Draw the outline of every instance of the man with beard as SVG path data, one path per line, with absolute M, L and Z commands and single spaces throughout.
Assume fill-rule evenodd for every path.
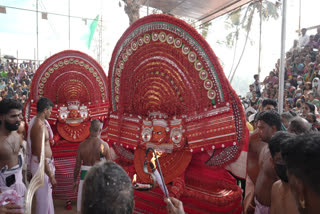
M 282 147 L 291 139 L 296 136 L 290 133 L 281 131 L 276 133 L 271 139 L 269 145 L 269 149 L 272 157 L 272 161 L 274 168 L 275 172 L 280 179 L 273 184 L 271 194 L 271 201 L 270 214 L 297 214 L 299 213 L 295 204 L 294 198 L 289 186 L 288 181 L 287 172 L 287 168 L 285 163 L 282 157 L 280 152 Z
M 22 142 L 21 134 L 20 136 L 17 132 L 20 125 L 21 119 L 21 115 L 22 105 L 15 100 L 5 99 L 0 102 L 0 194 L 1 202 L 5 202 L 0 204 L 0 210 L 4 212 L 10 212 L 14 213 L 18 211 L 8 210 L 11 206 L 6 205 L 6 199 L 11 199 L 10 201 L 15 204 L 21 207 L 24 207 L 24 199 L 26 188 L 22 180 L 22 172 L 23 158 L 19 153 Z M 13 206 L 13 209 L 18 207 Z
M 268 146 L 268 144 L 275 133 L 281 129 L 281 121 L 280 116 L 277 112 L 273 111 L 267 111 L 261 113 L 258 117 L 258 125 L 259 135 L 263 142 L 267 142 L 262 148 L 259 155 L 259 171 L 257 179 L 255 185 L 255 196 L 254 200 L 256 205 L 255 214 L 269 213 L 271 202 L 271 189 L 274 182 L 278 179 L 274 171 L 273 164 L 268 160 L 272 159 Z
M 45 97 L 41 97 L 37 103 L 37 115 L 31 120 L 29 124 L 28 137 L 28 149 L 32 149 L 28 154 L 30 168 L 32 175 L 35 175 L 38 169 L 40 160 L 42 144 L 43 131 L 45 135 L 45 149 L 44 147 L 45 162 L 44 163 L 45 167 L 44 185 L 37 190 L 35 194 L 36 196 L 36 214 L 49 214 L 54 213 L 54 210 L 52 196 L 52 188 L 56 187 L 56 182 L 54 174 L 55 170 L 53 163 L 52 151 L 50 145 L 49 140 L 52 140 L 53 134 L 49 124 L 47 120 L 50 116 L 52 110 L 53 104 L 51 100 Z

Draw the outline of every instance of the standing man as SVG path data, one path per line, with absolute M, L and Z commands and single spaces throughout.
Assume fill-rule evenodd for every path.
M 23 107 L 20 103 L 15 100 L 5 99 L 0 102 L 0 194 L 1 198 L 11 197 L 9 196 L 15 195 L 16 201 L 12 202 L 21 207 L 23 212 L 25 194 L 26 188 L 22 180 L 22 172 L 23 158 L 19 153 L 22 143 L 22 138 L 17 132 L 20 125 L 21 119 L 21 111 Z M 0 204 L 0 212 L 4 211 L 10 208 L 10 205 Z
M 287 132 L 280 131 L 276 133 L 271 139 L 269 145 L 269 149 L 272 156 L 272 160 L 275 172 L 280 179 L 273 184 L 271 194 L 271 201 L 270 214 L 299 214 L 299 213 L 295 204 L 294 198 L 289 186 L 287 174 L 287 168 L 285 163 L 281 156 L 281 146 L 285 144 L 296 136 L 292 134 Z
M 253 84 L 254 88 L 254 90 L 256 93 L 257 97 L 261 97 L 261 87 L 259 79 L 259 75 L 257 74 L 254 75 L 254 80 L 255 80 Z
M 41 97 L 37 103 L 37 115 L 31 120 L 29 125 L 28 140 L 29 147 L 31 147 L 31 151 L 30 166 L 32 175 L 35 175 L 38 169 L 40 160 L 42 143 L 43 130 L 45 133 L 45 146 L 44 150 L 45 154 L 45 169 L 44 185 L 37 190 L 35 194 L 36 196 L 36 214 L 53 214 L 54 212 L 53 202 L 52 195 L 52 190 L 56 185 L 56 181 L 54 176 L 55 168 L 53 162 L 52 151 L 50 145 L 49 140 L 52 140 L 53 135 L 49 124 L 47 120 L 50 116 L 52 110 L 53 104 L 51 100 L 45 97 Z
M 306 28 L 302 28 L 301 31 L 302 34 L 300 38 L 299 39 L 299 47 L 302 48 L 306 45 L 307 45 L 309 41 L 309 37 L 310 36 L 306 35 L 307 30 Z
M 77 180 L 80 169 L 81 168 L 79 188 L 78 187 L 77 210 L 80 214 L 81 211 L 82 189 L 85 175 L 91 167 L 102 159 L 111 160 L 110 156 L 109 147 L 107 143 L 100 139 L 100 135 L 102 126 L 101 122 L 97 119 L 91 120 L 90 129 L 90 136 L 84 141 L 79 145 L 77 153 L 76 162 L 74 170 L 74 179 L 73 188 L 75 192 L 77 185 Z
M 262 140 L 267 143 L 262 148 L 259 155 L 259 173 L 255 185 L 255 195 L 254 199 L 256 206 L 255 210 L 255 214 L 260 214 L 269 213 L 271 202 L 271 190 L 273 184 L 278 178 L 274 170 L 273 163 L 269 160 L 273 160 L 269 150 L 268 145 L 272 137 L 276 132 L 281 130 L 281 121 L 280 116 L 277 112 L 273 111 L 266 111 L 259 114 L 258 119 L 258 126 L 259 134 Z

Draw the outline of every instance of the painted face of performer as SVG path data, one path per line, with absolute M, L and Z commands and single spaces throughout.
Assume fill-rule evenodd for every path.
M 78 117 L 78 111 L 76 109 L 72 109 L 69 114 L 69 117 L 74 119 Z
M 151 142 L 156 144 L 160 144 L 165 143 L 166 133 L 166 131 L 165 127 L 159 126 L 153 126 L 153 130 Z
M 12 109 L 8 112 L 9 113 L 5 115 L 3 119 L 5 128 L 10 131 L 15 131 L 19 128 L 21 121 L 21 110 L 17 109 Z

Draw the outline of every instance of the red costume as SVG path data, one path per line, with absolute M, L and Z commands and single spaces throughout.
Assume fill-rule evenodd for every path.
M 54 135 L 54 141 L 51 145 L 55 161 L 57 186 L 53 192 L 54 198 L 67 200 L 77 198 L 77 194 L 73 192 L 72 188 L 73 178 L 73 172 L 78 145 L 89 136 L 90 119 L 100 119 L 103 123 L 106 119 L 108 114 L 107 78 L 101 66 L 91 57 L 79 51 L 67 50 L 56 54 L 45 60 L 37 70 L 33 78 L 29 98 L 25 110 L 25 117 L 27 124 L 36 114 L 36 104 L 41 95 L 51 99 L 54 105 L 49 121 Z
M 236 180 L 227 170 L 240 177 L 244 178 L 246 174 L 246 168 L 248 136 L 244 112 L 240 100 L 226 78 L 216 56 L 205 40 L 190 25 L 176 18 L 165 15 L 150 15 L 135 22 L 127 29 L 118 42 L 114 50 L 110 64 L 109 73 L 109 89 L 110 117 L 108 125 L 108 142 L 114 149 L 119 157 L 116 161 L 123 166 L 131 177 L 136 175 L 138 183 L 151 183 L 150 177 L 143 171 L 146 149 L 150 147 L 158 151 L 159 159 L 164 179 L 170 194 L 182 200 L 186 213 L 242 213 L 241 200 L 242 190 L 236 185 Z M 135 209 L 139 212 L 166 213 L 161 189 L 157 188 L 151 191 L 143 192 L 135 191 Z M 152 158 L 151 154 L 148 159 Z

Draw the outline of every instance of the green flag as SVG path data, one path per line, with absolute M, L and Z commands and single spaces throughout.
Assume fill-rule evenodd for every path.
M 90 49 L 92 38 L 93 40 L 93 36 L 97 26 L 99 18 L 99 15 L 96 16 L 96 17 L 92 22 L 90 26 L 90 31 L 89 36 L 87 41 L 87 45 L 88 49 Z

